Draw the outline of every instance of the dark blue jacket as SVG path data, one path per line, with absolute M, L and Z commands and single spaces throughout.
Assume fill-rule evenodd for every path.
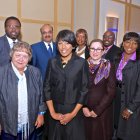
M 48 64 L 48 60 L 53 57 L 56 56 L 56 46 L 54 42 L 53 45 L 53 56 L 51 56 L 45 45 L 46 44 L 42 41 L 40 42 L 39 42 L 35 44 L 31 45 L 32 49 L 32 59 L 31 64 L 36 67 L 40 69 L 43 79 L 44 81 L 47 66 Z
M 6 37 L 6 35 L 5 35 L 1 37 L 0 38 L 0 67 L 8 63 L 9 63 L 10 59 L 10 54 L 9 56 L 10 50 L 10 46 Z

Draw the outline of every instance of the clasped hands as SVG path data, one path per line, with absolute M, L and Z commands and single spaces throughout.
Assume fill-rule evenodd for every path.
M 96 118 L 97 116 L 97 114 L 92 110 L 91 112 L 86 106 L 84 109 L 83 107 L 83 112 L 86 117 L 91 117 Z
M 123 119 L 128 120 L 131 114 L 126 107 L 122 112 L 122 114 L 121 114 L 123 118 Z
M 51 115 L 53 119 L 60 121 L 61 124 L 64 125 L 65 125 L 71 121 L 74 117 L 75 116 L 71 113 L 64 114 L 53 112 Z

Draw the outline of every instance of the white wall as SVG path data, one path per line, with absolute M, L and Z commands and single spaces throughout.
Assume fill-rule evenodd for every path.
M 117 17 L 119 18 L 118 29 L 117 42 L 118 47 L 121 42 L 122 42 L 122 38 L 124 34 L 125 17 L 125 7 L 124 5 L 120 3 L 114 2 L 111 0 L 100 0 L 100 9 L 99 24 L 99 38 L 102 38 L 102 36 L 106 29 L 105 30 L 106 24 L 106 16 Z
M 112 0 L 75 0 L 74 15 L 74 30 L 75 32 L 78 28 L 82 28 L 81 27 L 86 29 L 88 33 L 89 37 L 89 41 L 90 41 L 95 38 L 96 34 L 97 34 L 98 34 L 98 38 L 101 38 L 102 40 L 102 36 L 106 29 L 105 30 L 106 24 L 106 16 L 114 16 L 119 18 L 118 32 L 117 43 L 118 47 L 121 42 L 122 42 L 122 38 L 124 34 L 125 16 L 125 7 L 124 5 L 120 3 L 114 2 Z M 99 10 L 99 24 L 100 25 L 95 25 L 95 20 L 96 18 L 95 16 Z M 98 2 L 100 1 L 100 5 L 99 9 L 96 6 L 96 2 Z M 95 32 L 95 29 L 98 28 L 99 26 L 99 30 L 98 33 Z

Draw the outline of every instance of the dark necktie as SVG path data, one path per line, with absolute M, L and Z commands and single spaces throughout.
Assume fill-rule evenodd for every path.
M 16 42 L 14 41 L 13 40 L 13 45 L 11 45 L 12 47 L 10 48 L 14 48 L 13 47 Z
M 47 45 L 49 46 L 48 50 L 51 56 L 53 55 L 52 49 L 50 44 Z

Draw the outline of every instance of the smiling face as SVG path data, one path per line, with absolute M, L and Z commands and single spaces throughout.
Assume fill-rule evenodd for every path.
M 27 65 L 29 60 L 29 56 L 25 49 L 24 50 L 18 51 L 16 51 L 14 52 L 11 60 L 13 64 L 17 69 L 18 71 L 22 73 Z
M 78 45 L 81 46 L 85 46 L 86 42 L 86 37 L 84 33 L 78 33 L 76 36 L 76 40 Z
M 114 41 L 115 41 L 115 37 L 114 33 L 110 31 L 106 31 L 103 36 L 103 43 L 105 47 L 109 47 L 109 46 L 113 45 Z
M 72 55 L 72 51 L 73 49 L 72 45 L 65 41 L 59 41 L 58 44 L 58 49 L 61 56 L 64 61 L 66 60 L 66 61 L 70 59 Z
M 98 63 L 101 59 L 102 55 L 103 55 L 104 51 L 102 44 L 99 42 L 93 42 L 90 46 L 89 50 L 90 48 L 90 56 L 92 59 L 94 61 Z
M 138 49 L 138 44 L 132 37 L 132 39 L 124 41 L 123 44 L 123 46 L 125 54 L 130 55 L 131 55 L 135 52 L 136 52 L 137 47 Z
M 6 24 L 5 27 L 5 29 L 6 35 L 10 38 L 14 40 L 18 38 L 20 34 L 20 30 L 21 28 L 20 24 L 17 20 L 13 19 L 9 19 Z
M 50 43 L 53 39 L 53 28 L 50 26 L 52 25 L 46 24 L 44 25 L 43 25 L 41 29 L 40 29 L 42 37 L 42 40 L 48 43 Z

